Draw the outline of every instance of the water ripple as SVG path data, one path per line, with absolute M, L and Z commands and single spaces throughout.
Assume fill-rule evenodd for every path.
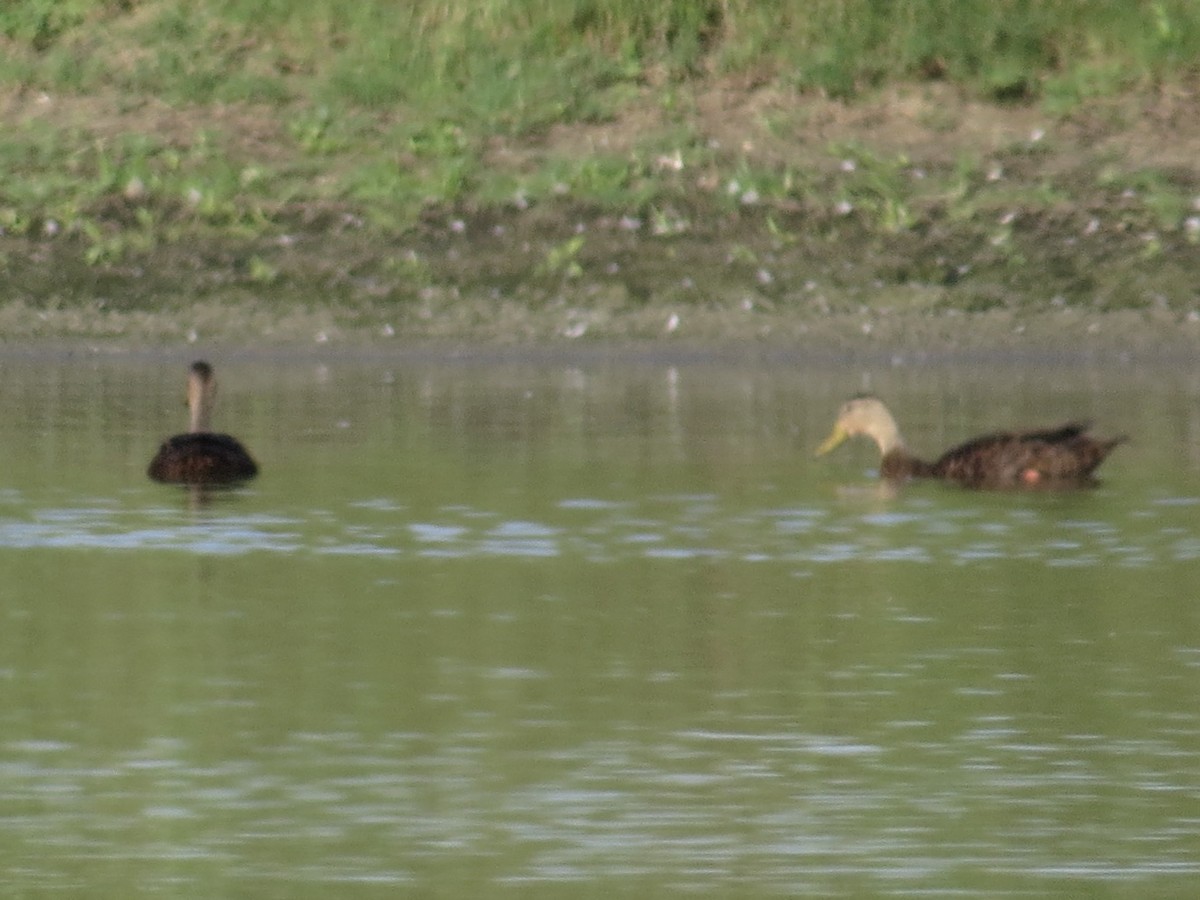
M 416 752 L 421 735 L 372 736 L 373 753 L 365 754 L 361 738 L 353 734 L 297 735 L 263 758 L 205 776 L 202 769 L 168 765 L 162 772 L 177 800 L 168 812 L 194 821 L 192 851 L 221 857 L 235 872 L 257 845 L 268 844 L 282 825 L 325 847 L 344 845 L 365 822 L 383 838 L 359 867 L 400 883 L 415 874 L 385 863 L 384 848 L 411 847 L 470 856 L 498 843 L 518 850 L 496 875 L 500 883 L 559 885 L 596 877 L 658 874 L 676 887 L 727 884 L 752 863 L 760 890 L 824 893 L 847 877 L 890 890 L 928 889 L 931 877 L 950 884 L 966 858 L 982 871 L 1035 873 L 1048 880 L 1069 869 L 1083 882 L 1106 883 L 1153 874 L 1191 875 L 1197 867 L 1185 856 L 1189 842 L 1182 823 L 1165 822 L 1141 844 L 1141 856 L 1103 866 L 1090 859 L 1086 829 L 1065 849 L 1061 840 L 1082 825 L 1067 818 L 1042 821 L 1045 841 L 1027 841 L 1037 823 L 1010 835 L 999 831 L 988 844 L 936 836 L 942 819 L 958 815 L 969 798 L 1015 816 L 1027 815 L 1036 798 L 1055 797 L 1071 806 L 1094 803 L 1095 773 L 1082 766 L 1040 767 L 1038 759 L 1062 753 L 1051 746 L 1023 744 L 1013 729 L 967 731 L 959 740 L 978 746 L 979 764 L 951 773 L 945 789 L 913 787 L 894 777 L 895 754 L 875 744 L 787 727 L 761 731 L 689 729 L 668 733 L 649 745 L 637 734 L 588 742 L 543 753 L 538 778 L 505 783 L 477 765 L 481 749 L 496 737 L 484 730 L 435 755 Z M 326 852 L 296 871 L 270 873 L 279 878 L 335 883 L 350 871 L 335 853 Z M 215 824 L 226 821 L 232 798 L 241 824 L 242 845 L 226 844 Z M 32 770 L 10 781 L 10 794 L 21 796 L 44 771 Z M 437 805 L 427 805 L 421 784 L 437 783 Z M 218 797 L 210 790 L 213 778 L 235 786 Z M 863 817 L 890 824 L 879 829 L 861 828 Z M 737 829 L 713 828 L 714 821 L 738 821 Z M 96 852 L 119 853 L 119 847 L 97 846 Z M 72 793 L 81 804 L 88 793 Z
M 506 518 L 496 511 L 458 503 L 416 516 L 409 508 L 377 497 L 348 501 L 343 508 L 318 509 L 292 515 L 242 512 L 234 503 L 202 511 L 126 506 L 114 501 L 28 510 L 25 515 L 0 519 L 0 548 L 97 549 L 117 552 L 155 550 L 226 556 L 256 552 L 354 556 L 448 558 L 577 558 L 598 563 L 637 558 L 662 561 L 731 560 L 815 565 L 874 564 L 987 566 L 1001 560 L 1022 560 L 1056 568 L 1142 567 L 1200 559 L 1200 533 L 1191 514 L 1192 504 L 1155 498 L 1116 519 L 1056 517 L 1054 507 L 1009 509 L 966 505 L 940 507 L 921 498 L 895 509 L 857 512 L 841 507 L 728 508 L 717 495 L 652 496 L 643 502 L 567 498 L 557 501 L 545 517 Z

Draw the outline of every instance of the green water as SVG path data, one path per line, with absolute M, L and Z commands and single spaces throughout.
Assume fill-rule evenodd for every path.
M 0 355 L 0 417 L 7 453 L 0 488 L 0 889 L 9 896 L 325 897 L 954 895 L 1187 896 L 1200 875 L 1200 405 L 1200 380 L 1182 366 L 1040 361 L 961 362 L 742 360 L 735 354 L 470 357 L 425 351 L 408 355 L 301 357 L 209 353 L 221 383 L 216 425 L 241 437 L 264 472 L 247 488 L 201 497 L 150 482 L 143 471 L 160 438 L 181 428 L 184 356 Z M 976 494 L 925 484 L 889 498 L 874 489 L 866 446 L 812 460 L 841 398 L 867 385 L 886 395 L 915 449 L 933 452 L 983 429 L 1083 417 L 1134 437 L 1106 464 L 1100 488 L 1079 494 Z

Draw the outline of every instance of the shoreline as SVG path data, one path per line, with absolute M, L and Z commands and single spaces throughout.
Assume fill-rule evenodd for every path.
M 730 328 L 727 316 L 699 317 L 695 326 L 655 335 L 599 330 L 580 335 L 517 339 L 508 334 L 498 337 L 485 326 L 476 331 L 415 334 L 395 330 L 385 335 L 374 325 L 329 326 L 324 312 L 275 327 L 268 339 L 246 337 L 248 321 L 261 322 L 260 316 L 226 309 L 222 330 L 180 337 L 170 314 L 112 315 L 90 323 L 70 311 L 61 320 L 38 313 L 25 332 L 12 330 L 11 310 L 0 306 L 4 337 L 0 339 L 0 359 L 51 359 L 84 356 L 119 358 L 175 359 L 212 354 L 245 359 L 403 359 L 419 363 L 540 364 L 736 364 L 789 365 L 823 367 L 854 363 L 891 366 L 955 364 L 959 363 L 1081 365 L 1100 361 L 1125 365 L 1180 364 L 1200 357 L 1200 322 L 1194 317 L 1157 316 L 1127 311 L 1084 313 L 1071 309 L 1014 316 L 1008 313 L 898 314 L 872 320 L 860 314 L 826 316 L 821 319 L 772 315 L 766 334 L 760 321 L 752 327 Z

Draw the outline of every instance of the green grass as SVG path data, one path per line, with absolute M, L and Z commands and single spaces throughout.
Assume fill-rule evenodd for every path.
M 456 119 L 470 115 L 494 128 L 520 130 L 605 115 L 606 93 L 616 85 L 650 78 L 676 80 L 707 74 L 746 74 L 787 79 L 799 88 L 849 96 L 886 80 L 944 77 L 1001 100 L 1050 94 L 1061 97 L 1193 72 L 1200 57 L 1200 8 L 1190 0 L 1063 2 L 1040 0 L 743 0 L 604 0 L 366 0 L 351 4 L 322 0 L 142 0 L 10 0 L 0 11 L 0 31 L 7 43 L 2 75 L 55 90 L 77 90 L 105 85 L 122 90 L 153 90 L 170 99 L 191 102 L 308 99 L 375 109 L 403 104 Z
M 1112 203 L 1128 227 L 1163 232 L 1144 245 L 1154 254 L 1177 236 L 1195 243 L 1194 179 L 1114 166 L 1076 192 L 1034 171 L 1052 141 L 1021 141 L 986 158 L 966 155 L 927 172 L 898 150 L 841 142 L 793 159 L 791 151 L 808 128 L 802 97 L 863 101 L 888 85 L 948 87 L 974 101 L 1042 111 L 1051 122 L 1102 98 L 1193 82 L 1200 66 L 1200 5 L 1191 0 L 1076 2 L 1044 0 L 408 0 L 11 0 L 0 5 L 0 87 L 21 112 L 0 135 L 0 226 L 8 237 L 69 236 L 84 263 L 99 268 L 198 239 L 281 238 L 302 221 L 360 222 L 374 240 L 393 240 L 434 210 L 444 220 L 462 213 L 563 203 L 645 223 L 644 235 L 663 240 L 692 232 L 703 219 L 755 220 L 779 246 L 813 232 L 830 242 L 862 229 L 883 241 L 952 225 L 994 241 L 996 258 L 1016 258 L 1019 229 L 996 221 L 1011 211 L 1056 214 L 1066 204 Z M 697 96 L 704 85 L 769 86 L 785 101 L 763 110 L 746 135 L 719 141 L 695 125 Z M 542 254 L 541 273 L 568 277 L 583 270 L 598 241 L 559 235 Z M 251 255 L 246 269 L 253 284 L 274 284 L 288 275 L 268 255 Z M 632 112 L 644 130 L 629 126 L 619 147 L 595 142 L 596 132 Z M 956 111 L 933 105 L 921 123 L 935 134 L 954 132 Z M 988 176 L 994 166 L 1025 173 L 1021 179 Z M 554 139 L 573 127 L 575 141 Z

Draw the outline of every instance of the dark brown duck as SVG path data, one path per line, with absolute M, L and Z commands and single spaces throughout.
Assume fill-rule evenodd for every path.
M 188 432 L 171 437 L 164 441 L 148 468 L 148 477 L 161 482 L 191 484 L 227 484 L 252 478 L 258 473 L 258 467 L 241 443 L 228 434 L 214 433 L 210 430 L 210 420 L 216 392 L 216 383 L 211 365 L 197 360 L 189 370 L 187 398 L 190 411 L 190 424 Z
M 847 401 L 840 410 L 832 432 L 816 451 L 818 456 L 830 452 L 848 438 L 860 435 L 873 438 L 881 452 L 880 476 L 893 481 L 915 478 L 936 478 L 975 488 L 1083 487 L 1094 482 L 1094 471 L 1114 448 L 1127 438 L 1099 439 L 1089 436 L 1087 423 L 1071 423 L 1043 430 L 998 432 L 975 438 L 948 451 L 933 462 L 926 462 L 909 454 L 892 415 L 877 397 L 861 396 Z

